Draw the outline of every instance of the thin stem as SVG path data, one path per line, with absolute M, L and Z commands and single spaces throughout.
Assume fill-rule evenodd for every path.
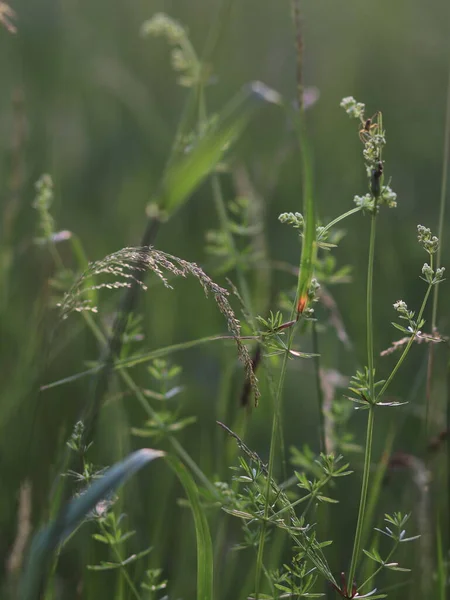
M 296 72 L 298 111 L 296 111 L 294 121 L 301 147 L 303 190 L 304 216 L 306 220 L 302 251 L 300 257 L 300 268 L 298 278 L 296 299 L 291 316 L 291 322 L 297 312 L 297 321 L 307 304 L 307 292 L 310 285 L 314 263 L 316 227 L 312 191 L 311 162 L 307 140 L 304 129 L 303 108 L 303 41 L 299 0 L 291 0 L 291 5 L 295 34 L 297 67 Z M 258 600 L 263 559 L 265 539 L 269 509 L 269 498 L 274 467 L 277 435 L 281 420 L 281 411 L 284 382 L 287 370 L 287 363 L 296 326 L 290 328 L 286 351 L 284 355 L 275 400 L 270 449 L 265 501 L 264 518 L 261 528 L 257 557 L 255 580 L 255 600 Z
M 361 539 L 363 531 L 364 520 L 366 505 L 370 472 L 374 418 L 375 406 L 371 405 L 369 409 L 369 413 L 367 425 L 365 455 L 361 495 L 353 550 L 347 585 L 351 590 L 355 576 L 359 556 Z
M 362 210 L 362 206 L 358 206 L 342 214 L 337 217 L 332 221 L 325 226 L 322 231 L 322 234 L 326 232 L 341 221 L 348 217 L 361 211 Z
M 231 335 L 218 335 L 216 336 L 209 336 L 160 348 L 145 354 L 118 360 L 114 362 L 113 370 L 118 370 L 122 368 L 130 368 L 173 353 L 200 345 L 215 341 L 234 340 L 238 339 Z M 108 366 L 104 364 L 98 364 L 89 369 L 53 382 L 40 386 L 40 391 L 51 389 L 80 379 L 96 373 Z M 261 341 L 260 336 L 239 336 L 238 340 Z M 100 337 L 97 337 L 98 341 L 104 340 L 103 334 L 100 330 Z M 92 316 L 85 312 L 84 317 L 90 317 L 93 324 Z
M 368 276 L 367 283 L 367 296 L 366 300 L 367 322 L 367 350 L 369 377 L 369 387 L 370 399 L 373 403 L 374 397 L 374 359 L 373 336 L 373 275 L 375 246 L 376 224 L 376 206 L 374 206 L 374 213 L 371 219 L 371 226 L 369 250 Z
M 298 107 L 300 112 L 303 112 L 304 108 L 303 95 L 303 52 L 304 48 L 301 21 L 301 13 L 299 0 L 291 0 L 292 19 L 294 24 L 296 51 L 296 72 L 297 94 Z
M 275 404 L 274 417 L 272 421 L 272 428 L 270 449 L 266 492 L 264 516 L 264 520 L 261 526 L 261 530 L 257 554 L 255 578 L 255 598 L 258 600 L 261 574 L 263 560 L 265 537 L 269 508 L 270 483 L 272 478 L 274 466 L 276 440 L 278 429 L 278 416 L 279 412 L 278 408 L 281 403 L 282 391 L 282 381 L 284 381 L 287 368 L 287 361 L 288 353 L 285 352 L 283 360 L 279 383 L 275 400 Z
M 116 559 L 120 565 L 120 569 L 122 574 L 126 581 L 133 595 L 137 600 L 141 600 L 141 597 L 130 576 L 127 571 L 120 553 L 115 544 L 111 544 L 110 547 L 114 554 Z M 99 526 L 105 538 L 109 537 L 108 531 L 101 521 L 98 522 Z
M 373 431 L 374 423 L 374 405 L 370 404 L 367 427 L 364 465 L 360 501 L 354 543 L 347 585 L 350 590 L 352 587 L 358 562 L 366 508 L 368 488 L 370 473 Z M 369 377 L 369 398 L 372 404 L 374 401 L 374 360 L 373 337 L 373 274 L 375 251 L 376 223 L 376 202 L 374 202 L 374 211 L 371 218 L 371 223 L 368 264 L 367 287 L 366 309 L 367 313 L 367 353 Z
M 327 453 L 325 430 L 324 402 L 320 374 L 320 361 L 319 346 L 316 322 L 313 320 L 312 327 L 312 342 L 313 354 L 315 354 L 314 361 L 315 382 L 316 384 L 318 404 L 319 418 L 319 433 L 321 452 Z
M 441 184 L 440 205 L 438 227 L 438 234 L 439 244 L 436 256 L 436 268 L 441 267 L 441 255 L 443 236 L 443 232 L 445 213 L 445 202 L 447 194 L 449 157 L 450 153 L 450 68 L 449 68 L 447 92 L 447 101 L 444 136 L 443 163 Z M 439 288 L 439 284 L 435 288 L 433 295 L 432 320 L 432 333 L 436 327 Z
M 418 325 L 413 332 L 401 356 L 382 387 L 376 398 L 376 403 L 380 400 L 385 393 L 400 367 L 404 361 L 411 347 L 418 332 Z M 417 322 L 419 324 L 421 320 L 433 285 L 429 284 L 428 288 L 423 301 L 418 315 Z
M 386 563 L 388 563 L 398 546 L 399 542 L 396 542 L 394 546 L 391 550 L 386 558 L 380 566 L 357 588 L 361 590 L 383 569 Z
M 449 68 L 447 90 L 447 99 L 445 123 L 444 136 L 443 159 L 441 184 L 440 203 L 438 227 L 438 234 L 439 244 L 436 256 L 436 266 L 438 269 L 441 265 L 441 253 L 443 238 L 443 231 L 445 214 L 448 179 L 448 171 L 450 148 L 450 65 Z M 434 352 L 434 345 L 430 344 L 428 356 L 426 387 L 425 431 L 425 437 L 428 438 L 429 425 L 431 406 L 431 397 L 432 379 Z M 433 294 L 433 299 L 431 325 L 431 332 L 433 336 L 437 325 L 437 317 L 439 290 L 439 285 L 436 285 Z
M 275 400 L 274 410 L 269 457 L 267 481 L 265 497 L 264 518 L 261 529 L 256 562 L 255 583 L 255 600 L 258 600 L 262 568 L 263 566 L 263 559 L 265 540 L 265 534 L 267 526 L 269 511 L 269 500 L 273 476 L 278 429 L 281 412 L 282 395 L 287 368 L 287 364 L 295 327 L 292 327 L 289 332 L 289 336 L 287 344 L 287 349 L 284 354 Z

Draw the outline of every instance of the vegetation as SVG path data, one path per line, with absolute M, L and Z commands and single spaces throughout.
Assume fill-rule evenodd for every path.
M 2 63 L 4 128 L 0 254 L 1 428 L 0 550 L 2 559 L 1 594 L 6 598 L 153 600 L 196 598 L 200 600 L 310 598 L 447 598 L 450 588 L 448 442 L 450 403 L 445 271 L 447 178 L 450 132 L 450 69 L 444 40 L 434 110 L 419 120 L 413 116 L 423 100 L 413 80 L 404 99 L 400 67 L 387 57 L 410 59 L 394 42 L 414 39 L 402 16 L 391 14 L 399 36 L 391 39 L 387 22 L 355 5 L 343 7 L 263 2 L 257 17 L 232 0 L 209 4 L 198 0 L 173 11 L 166 5 L 149 17 L 149 7 L 88 5 L 85 13 L 73 5 L 13 8 L 0 0 L 0 42 L 15 60 Z M 327 70 L 328 84 L 317 64 L 343 59 L 351 36 L 360 36 L 347 62 Z M 424 39 L 438 39 L 418 2 L 416 15 Z M 336 50 L 327 38 L 326 24 L 336 24 Z M 338 20 L 343 9 L 354 18 L 344 25 Z M 243 26 L 250 26 L 262 38 L 254 42 Z M 371 36 L 378 41 L 375 59 L 369 52 Z M 367 97 L 368 108 L 349 94 Z

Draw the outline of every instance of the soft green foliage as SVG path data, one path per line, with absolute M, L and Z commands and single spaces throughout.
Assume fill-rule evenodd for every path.
M 17 15 L 0 0 L 1 129 L 0 288 L 0 464 L 1 598 L 104 600 L 280 600 L 286 598 L 444 598 L 449 588 L 447 461 L 449 393 L 446 265 L 448 258 L 445 208 L 450 131 L 450 76 L 445 120 L 442 111 L 442 64 L 448 37 L 439 1 L 432 11 L 413 0 L 407 15 L 394 4 L 369 11 L 361 3 L 310 5 L 291 0 L 291 22 L 288 7 L 266 0 L 254 5 L 230 0 L 158 4 L 152 17 L 148 6 L 115 2 L 17 5 Z M 435 55 L 416 53 L 418 31 L 422 49 L 431 38 Z M 351 96 L 336 100 L 356 88 L 373 110 Z M 436 175 L 444 162 L 439 207 Z M 131 478 L 146 463 L 163 455 L 152 467 Z
M 117 488 L 141 468 L 150 461 L 164 454 L 160 451 L 145 449 L 141 449 L 104 472 L 101 477 L 88 474 L 87 481 L 95 479 L 88 488 L 68 503 L 54 521 L 35 535 L 30 548 L 26 567 L 24 572 L 20 597 L 24 600 L 31 600 L 40 596 L 41 583 L 46 574 L 47 565 L 58 546 L 62 545 L 79 526 L 88 515 L 93 512 L 100 516 L 106 511 L 105 504 L 109 504 L 108 498 L 115 492 Z M 117 543 L 117 530 L 114 537 Z M 112 541 L 108 540 L 108 544 L 112 545 Z M 119 542 L 121 537 L 119 533 Z

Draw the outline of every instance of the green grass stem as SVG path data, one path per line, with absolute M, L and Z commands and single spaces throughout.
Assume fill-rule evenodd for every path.
M 369 375 L 369 396 L 370 402 L 367 425 L 364 464 L 359 507 L 353 548 L 347 583 L 348 588 L 351 589 L 353 584 L 360 554 L 360 546 L 363 533 L 370 473 L 374 422 L 374 412 L 375 408 L 373 404 L 375 399 L 374 364 L 373 329 L 373 273 L 375 254 L 376 224 L 376 204 L 375 202 L 374 211 L 371 217 L 371 223 L 369 249 L 367 283 L 366 309 L 367 313 L 367 355 Z

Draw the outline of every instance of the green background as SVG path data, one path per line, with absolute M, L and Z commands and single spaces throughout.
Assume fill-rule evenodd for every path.
M 0 316 L 0 565 L 4 565 L 16 533 L 18 488 L 25 478 L 32 479 L 33 522 L 45 518 L 47 497 L 60 450 L 87 395 L 86 380 L 39 395 L 39 385 L 79 372 L 99 355 L 97 346 L 76 315 L 49 340 L 56 314 L 48 309 L 53 264 L 47 250 L 34 244 L 38 215 L 32 208 L 35 183 L 42 173 L 50 173 L 56 189 L 52 213 L 59 227 L 76 233 L 91 261 L 124 247 L 138 245 L 145 225 L 145 207 L 156 191 L 189 92 L 176 84 L 166 40 L 140 37 L 141 23 L 162 10 L 186 25 L 193 44 L 200 54 L 220 3 L 210 0 L 155 2 L 17 0 L 14 4 L 18 33 L 13 36 L 0 27 L 0 201 L 2 270 Z M 303 1 L 304 83 L 320 90 L 319 100 L 307 113 L 307 127 L 313 155 L 314 195 L 322 223 L 353 207 L 353 195 L 367 192 L 357 127 L 338 105 L 349 94 L 366 103 L 368 116 L 381 109 L 387 137 L 385 174 L 398 195 L 398 208 L 380 213 L 375 270 L 375 349 L 380 352 L 399 336 L 389 323 L 394 319 L 392 303 L 401 298 L 418 309 L 426 287 L 418 277 L 426 256 L 415 240 L 418 222 L 437 230 L 450 48 L 450 4 L 442 0 L 378 1 Z M 237 2 L 223 27 L 213 66 L 216 81 L 206 89 L 209 111 L 217 111 L 247 82 L 259 79 L 293 102 L 296 93 L 294 36 L 288 1 L 248 0 Z M 299 249 L 296 232 L 276 220 L 281 211 L 302 211 L 300 166 L 292 132 L 282 113 L 270 109 L 257 116 L 238 142 L 234 164 L 244 166 L 263 208 L 264 231 L 269 259 L 297 265 Z M 138 533 L 137 546 L 155 545 L 153 564 L 164 568 L 171 582 L 171 597 L 193 598 L 195 583 L 195 545 L 190 514 L 175 502 L 182 493 L 163 464 L 152 466 L 125 490 L 123 508 Z M 224 375 L 234 348 L 217 344 L 174 356 L 183 369 L 182 415 L 197 415 L 198 421 L 179 436 L 206 472 L 211 472 L 223 447 L 214 422 L 221 386 L 229 382 L 229 422 L 236 416 L 243 375 L 239 369 Z M 365 289 L 369 220 L 358 214 L 342 224 L 349 233 L 334 252 L 339 265 L 353 265 L 352 283 L 332 288 L 353 347 L 346 351 L 330 328 L 320 334 L 323 366 L 350 375 L 365 362 Z M 156 285 L 139 298 L 146 339 L 142 348 L 153 348 L 226 331 L 223 318 L 195 281 L 175 281 L 173 292 Z M 376 424 L 375 457 L 379 457 L 391 421 L 398 425 L 395 450 L 423 456 L 423 413 L 426 354 L 424 346 L 415 347 L 391 391 L 410 405 L 382 414 Z M 211 259 L 205 252 L 205 231 L 219 227 L 209 185 L 205 182 L 161 230 L 155 247 L 208 268 Z M 309 444 L 318 451 L 316 398 L 312 362 L 301 361 L 290 364 L 284 406 L 286 446 Z M 141 441 L 127 435 L 129 425 L 141 425 L 143 416 L 131 397 L 104 409 L 93 453 L 98 464 L 112 464 Z M 333 509 L 336 544 L 331 564 L 337 573 L 347 568 L 358 498 L 356 477 L 344 482 L 338 494 L 345 502 Z M 416 512 L 409 526 L 417 534 L 421 493 L 405 470 L 386 483 L 380 511 Z M 75 587 L 87 555 L 76 554 L 89 543 L 87 528 L 61 558 L 61 598 L 84 597 Z M 268 457 L 272 406 L 264 392 L 258 409 L 251 414 L 246 440 L 264 458 Z M 433 433 L 444 429 L 445 349 L 437 348 Z M 269 304 L 255 296 L 256 309 L 265 316 L 279 291 L 295 284 L 294 277 L 274 271 L 270 273 Z M 247 553 L 222 591 L 224 598 L 237 598 L 252 558 Z M 87 576 L 101 598 L 112 597 L 113 577 L 97 574 Z M 449 287 L 444 283 L 440 291 L 439 331 L 448 331 Z M 365 416 L 357 413 L 350 423 L 358 441 L 363 439 Z M 434 532 L 436 507 L 428 495 L 427 527 Z M 120 295 L 112 291 L 100 313 L 107 318 Z M 222 177 L 227 201 L 235 196 L 232 178 Z M 67 266 L 74 266 L 69 245 L 59 247 Z M 145 368 L 137 370 L 142 386 L 152 386 Z M 409 554 L 409 567 L 424 554 L 416 546 Z M 448 265 L 447 222 L 443 239 L 443 264 Z M 380 360 L 380 373 L 388 374 L 393 358 Z M 232 522 L 230 545 L 239 539 L 237 524 Z M 396 597 L 414 597 L 412 588 L 401 588 Z M 351 465 L 359 472 L 362 457 L 354 454 Z M 62 348 L 49 360 L 48 347 Z M 311 349 L 308 336 L 301 347 Z

